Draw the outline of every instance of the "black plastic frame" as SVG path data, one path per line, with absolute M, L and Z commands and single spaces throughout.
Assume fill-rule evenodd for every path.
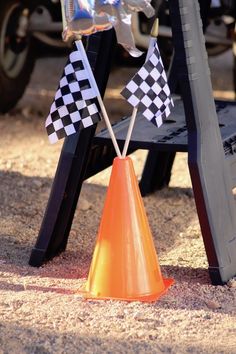
M 197 210 L 208 260 L 210 277 L 213 284 L 223 284 L 236 274 L 236 208 L 232 190 L 236 177 L 236 164 L 234 160 L 234 150 L 232 150 L 232 160 L 225 153 L 227 145 L 223 147 L 212 89 L 198 2 L 194 0 L 169 0 L 175 54 L 172 73 L 175 72 L 173 84 L 179 84 L 184 106 L 187 130 L 187 145 L 184 151 L 188 151 L 188 162 Z M 65 140 L 48 204 L 37 241 L 30 258 L 30 264 L 34 266 L 40 266 L 44 261 L 53 257 L 66 248 L 69 233 L 79 195 L 84 178 L 111 164 L 115 154 L 113 148 L 106 142 L 96 145 L 101 137 L 94 138 L 95 128 L 89 128 Z M 114 36 L 112 31 L 92 36 L 88 48 L 88 56 L 94 70 L 95 77 L 103 94 L 105 89 L 109 72 L 111 54 L 114 47 Z M 176 147 L 174 143 L 165 145 L 165 151 L 155 153 L 158 149 L 158 143 L 155 149 L 150 148 L 150 154 L 144 170 L 144 178 L 147 173 L 152 182 L 150 186 L 141 185 L 144 194 L 156 184 L 160 186 L 167 184 L 169 180 Z M 228 145 L 233 147 L 236 130 L 232 125 L 233 130 L 228 132 Z M 157 175 L 156 168 L 158 160 L 163 169 Z M 132 151 L 139 147 L 138 142 L 129 149 Z M 118 143 L 123 144 L 122 139 Z

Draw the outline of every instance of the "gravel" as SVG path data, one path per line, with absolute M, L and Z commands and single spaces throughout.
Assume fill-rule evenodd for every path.
M 84 183 L 74 219 L 66 252 L 39 268 L 33 268 L 28 265 L 29 256 L 38 234 L 49 195 L 62 144 L 49 145 L 44 129 L 44 120 L 51 102 L 64 61 L 63 57 L 58 59 L 55 67 L 55 58 L 38 61 L 32 80 L 23 98 L 16 108 L 0 119 L 1 140 L 0 145 L 0 234 L 1 238 L 0 263 L 0 354 L 13 353 L 45 354 L 52 353 L 181 353 L 236 353 L 236 288 L 234 279 L 224 286 L 212 286 L 208 274 L 206 257 L 195 207 L 185 154 L 178 154 L 174 166 L 170 187 L 144 198 L 144 202 L 160 263 L 163 276 L 174 278 L 175 282 L 166 295 L 156 302 L 150 303 L 111 301 L 85 301 L 80 293 L 88 273 L 110 173 L 108 169 L 91 178 Z M 126 77 L 133 69 L 122 68 L 113 71 L 106 103 L 111 110 L 113 119 L 120 115 L 127 114 L 127 108 L 117 97 L 117 88 L 122 87 L 121 77 Z M 224 62 L 225 75 L 231 75 L 231 58 L 229 53 L 210 63 L 217 69 Z M 138 178 L 141 174 L 146 152 L 139 150 L 132 157 Z M 214 81 L 218 75 L 213 74 Z M 230 80 L 226 81 L 230 87 Z

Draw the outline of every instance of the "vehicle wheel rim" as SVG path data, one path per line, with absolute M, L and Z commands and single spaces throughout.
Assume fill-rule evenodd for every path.
M 15 41 L 17 36 L 16 31 L 11 29 L 11 24 L 14 24 L 21 14 L 22 10 L 19 4 L 13 4 L 8 10 L 4 18 L 0 32 L 0 58 L 1 66 L 6 75 L 10 78 L 14 79 L 19 75 L 23 68 L 28 51 L 28 46 L 26 46 L 21 50 L 17 52 L 13 49 L 11 44 L 14 39 Z

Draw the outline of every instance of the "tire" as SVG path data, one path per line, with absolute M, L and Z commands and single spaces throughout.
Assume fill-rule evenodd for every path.
M 5 113 L 15 106 L 18 101 L 22 96 L 29 81 L 34 65 L 35 60 L 33 52 L 33 44 L 29 35 L 26 36 L 20 39 L 16 34 L 20 17 L 25 7 L 17 0 L 8 0 L 4 1 L 1 1 L 0 6 L 0 112 Z

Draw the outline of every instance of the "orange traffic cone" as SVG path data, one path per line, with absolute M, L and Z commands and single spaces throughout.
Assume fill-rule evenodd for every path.
M 173 279 L 163 279 L 160 269 L 144 207 L 131 159 L 127 157 L 123 159 L 115 157 L 114 161 L 98 236 L 86 286 L 85 298 L 108 299 L 113 299 L 131 301 L 155 301 L 162 295 L 173 282 Z

